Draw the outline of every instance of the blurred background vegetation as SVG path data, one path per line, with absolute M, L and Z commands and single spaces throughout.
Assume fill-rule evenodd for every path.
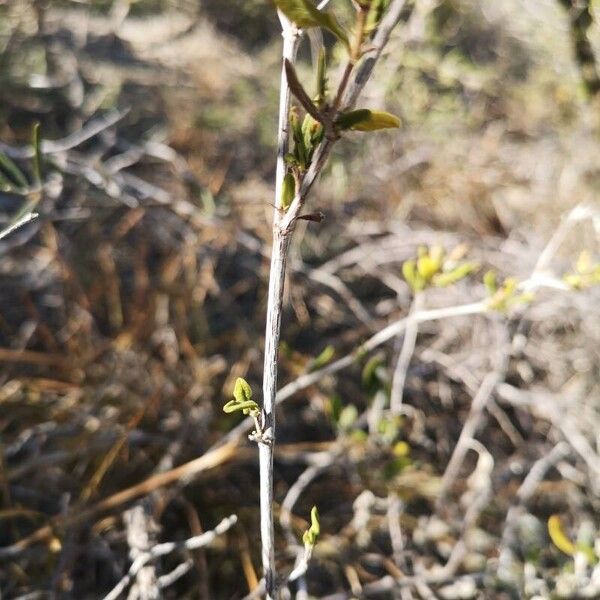
M 131 564 L 126 511 L 144 495 L 153 542 L 190 538 L 234 512 L 241 521 L 207 550 L 170 555 L 156 566 L 162 574 L 189 560 L 188 572 L 162 591 L 165 598 L 242 598 L 260 578 L 256 449 L 242 437 L 233 455 L 223 455 L 216 466 L 160 486 L 154 480 L 134 498 L 97 503 L 202 455 L 232 429 L 235 419 L 221 412 L 237 376 L 244 376 L 258 394 L 262 375 L 262 346 L 271 222 L 281 38 L 275 9 L 262 0 L 0 0 L 0 215 L 6 225 L 23 206 L 34 207 L 41 217 L 0 241 L 0 588 L 3 598 L 103 598 Z M 275 472 L 278 503 L 303 472 L 325 455 L 334 458 L 307 486 L 294 509 L 293 532 L 302 534 L 313 503 L 320 507 L 323 535 L 306 578 L 313 597 L 466 598 L 600 598 L 599 544 L 600 296 L 597 287 L 580 291 L 544 290 L 531 306 L 505 318 L 470 317 L 422 325 L 405 386 L 406 417 L 368 422 L 378 392 L 386 395 L 400 346 L 391 342 L 375 357 L 301 391 L 281 406 Z M 400 268 L 423 245 L 464 246 L 470 258 L 509 277 L 528 278 L 551 238 L 559 244 L 542 274 L 563 277 L 584 249 L 597 259 L 599 247 L 600 113 L 598 66 L 600 5 L 582 0 L 411 0 L 360 104 L 389 110 L 403 118 L 401 131 L 364 137 L 354 133 L 338 145 L 310 203 L 327 216 L 323 224 L 302 223 L 293 251 L 282 340 L 281 386 L 314 367 L 314 359 L 330 344 L 341 357 L 410 308 L 411 295 Z M 475 435 L 493 458 L 484 505 L 471 523 L 464 512 L 471 505 L 478 453 L 469 454 L 442 507 L 434 507 L 441 481 L 479 384 L 495 366 L 494 351 L 508 346 L 503 384 L 531 399 L 519 405 L 505 388 L 495 392 Z M 450 306 L 482 298 L 481 276 L 427 294 L 428 307 Z M 530 468 L 563 442 L 567 444 L 525 503 L 516 502 L 516 492 Z M 448 577 L 395 589 L 385 583 L 441 569 L 459 543 L 467 549 Z M 561 515 L 565 535 L 589 550 L 565 554 L 553 543 L 546 524 L 553 513 Z M 389 507 L 400 501 L 404 546 L 400 560 L 388 528 Z M 30 141 L 33 123 L 41 123 L 42 186 L 37 185 Z M 281 569 L 292 568 L 295 556 L 279 530 Z M 306 42 L 300 51 L 299 74 L 310 82 L 310 49 Z M 340 50 L 326 37 L 335 82 Z M 343 17 L 352 7 L 345 0 L 330 2 Z

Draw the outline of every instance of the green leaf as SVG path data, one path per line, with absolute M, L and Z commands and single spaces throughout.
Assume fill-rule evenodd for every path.
M 42 157 L 41 150 L 40 127 L 40 123 L 38 122 L 34 124 L 32 132 L 32 145 L 34 150 L 33 165 L 33 174 L 35 183 L 40 187 L 42 180 Z
M 340 396 L 334 395 L 326 400 L 326 411 L 330 418 L 333 423 L 337 425 L 339 421 L 339 417 L 343 408 L 342 402 Z
M 315 98 L 315 102 L 320 109 L 326 104 L 328 91 L 327 86 L 328 86 L 328 82 L 326 70 L 326 52 L 323 46 L 320 48 L 317 66 L 317 71 L 316 84 L 317 90 Z
M 433 280 L 434 285 L 438 287 L 445 287 L 454 284 L 467 276 L 479 268 L 477 263 L 468 262 L 462 264 L 447 272 L 438 273 Z
M 335 354 L 335 348 L 331 345 L 327 345 L 319 355 L 311 362 L 310 367 L 311 371 L 319 369 L 329 363 L 332 359 Z
M 297 164 L 304 169 L 308 166 L 309 160 L 308 152 L 304 142 L 304 138 L 301 125 L 299 121 L 297 110 L 293 106 L 290 111 L 290 127 L 294 144 L 294 153 Z
M 365 388 L 370 391 L 373 391 L 373 388 L 380 388 L 382 381 L 378 374 L 379 370 L 385 365 L 383 354 L 379 353 L 370 358 L 366 363 L 363 368 L 361 376 L 362 383 Z
M 297 99 L 306 111 L 308 113 L 317 121 L 323 122 L 323 117 L 304 89 L 298 78 L 293 64 L 286 58 L 284 61 L 284 66 L 288 85 L 292 93 Z
M 417 271 L 416 261 L 412 260 L 408 260 L 403 263 L 402 268 L 402 272 L 405 279 L 413 291 L 414 292 L 418 292 L 423 290 L 426 284 L 426 282 Z
M 238 377 L 236 380 L 234 388 L 233 395 L 235 399 L 238 403 L 242 403 L 251 400 L 252 396 L 252 391 L 250 386 L 244 378 Z
M 483 280 L 485 286 L 487 290 L 489 295 L 495 294 L 497 290 L 497 276 L 496 271 L 490 270 L 485 273 Z
M 333 14 L 325 11 L 319 11 L 316 6 L 311 0 L 274 0 L 276 7 L 290 20 L 298 27 L 304 29 L 316 27 L 320 26 L 330 31 L 347 46 L 349 45 L 348 36 Z
M 320 526 L 318 510 L 316 506 L 313 506 L 311 510 L 311 524 L 309 529 L 305 531 L 303 537 L 303 541 L 304 545 L 309 546 L 314 546 L 320 534 Z
M 295 196 L 296 190 L 296 185 L 294 177 L 291 173 L 287 173 L 284 178 L 281 193 L 280 206 L 284 211 L 288 209 L 292 202 Z
M 400 119 L 396 116 L 384 111 L 376 111 L 368 109 L 359 109 L 340 114 L 334 123 L 342 130 L 371 131 L 389 128 L 396 128 L 400 127 Z
M 370 35 L 377 27 L 389 3 L 389 0 L 372 0 L 369 9 L 366 20 L 365 27 L 365 34 Z
M 429 255 L 421 257 L 417 260 L 417 270 L 419 275 L 426 281 L 430 281 L 434 275 L 438 272 L 441 266 L 439 262 Z
M 223 410 L 226 413 L 232 413 L 241 410 L 246 414 L 251 414 L 249 413 L 256 411 L 260 411 L 257 403 L 252 400 L 243 401 L 241 402 L 235 399 L 230 401 L 224 405 Z
M 309 114 L 307 114 L 304 119 L 301 127 L 304 144 L 307 151 L 308 161 L 310 162 L 315 149 L 322 140 L 324 135 L 324 129 L 322 125 Z
M 7 155 L 0 153 L 0 167 L 4 172 L 13 182 L 19 186 L 19 188 L 25 189 L 29 186 L 27 180 L 22 172 L 16 165 Z
M 351 404 L 344 407 L 340 413 L 338 422 L 338 426 L 341 431 L 347 431 L 353 426 L 356 421 L 358 417 L 358 409 L 353 405 Z

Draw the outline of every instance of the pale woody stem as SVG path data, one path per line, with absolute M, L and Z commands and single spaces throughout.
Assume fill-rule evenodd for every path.
M 273 514 L 273 456 L 275 440 L 275 403 L 277 387 L 277 355 L 279 343 L 287 253 L 291 231 L 283 232 L 280 227 L 280 204 L 281 190 L 286 167 L 284 159 L 288 143 L 288 129 L 290 105 L 290 94 L 284 69 L 282 69 L 280 95 L 275 202 L 276 208 L 273 219 L 273 243 L 270 270 L 265 339 L 263 390 L 262 438 L 259 442 L 260 492 L 262 560 L 267 600 L 275 600 L 277 593 L 277 588 L 275 564 Z M 282 58 L 294 63 L 298 42 L 298 32 L 285 18 L 281 16 L 284 42 Z

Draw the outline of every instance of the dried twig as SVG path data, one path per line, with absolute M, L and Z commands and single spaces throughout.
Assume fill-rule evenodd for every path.
M 152 560 L 179 550 L 194 550 L 205 546 L 209 544 L 219 535 L 221 535 L 231 528 L 237 521 L 237 515 L 231 515 L 222 521 L 212 530 L 201 535 L 190 538 L 182 542 L 169 542 L 157 545 L 147 552 L 143 553 L 134 560 L 127 573 L 111 591 L 104 598 L 104 600 L 116 600 L 127 587 L 140 570 Z

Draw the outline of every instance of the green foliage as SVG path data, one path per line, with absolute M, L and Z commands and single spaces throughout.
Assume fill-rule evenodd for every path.
M 314 100 L 318 108 L 322 109 L 327 104 L 328 88 L 328 81 L 326 69 L 326 52 L 324 47 L 321 47 L 319 53 L 317 66 L 316 85 L 317 91 Z
M 32 131 L 32 146 L 34 150 L 33 167 L 33 174 L 34 180 L 37 186 L 40 186 L 42 181 L 42 163 L 40 129 L 40 123 L 38 122 L 34 124 Z
M 38 216 L 33 211 L 42 198 L 41 188 L 42 184 L 42 165 L 40 128 L 39 123 L 35 123 L 32 129 L 32 142 L 33 152 L 32 169 L 34 186 L 31 186 L 22 170 L 5 153 L 0 153 L 0 191 L 11 192 L 23 196 L 24 202 L 22 206 L 12 217 L 8 225 L 0 230 L 0 239 L 5 237 L 23 225 L 29 222 Z
M 234 399 L 225 404 L 223 408 L 224 412 L 229 414 L 241 410 L 244 415 L 258 416 L 260 409 L 256 402 L 252 400 L 252 391 L 249 384 L 242 378 L 238 377 L 236 380 L 233 393 Z
M 335 354 L 335 348 L 331 345 L 327 345 L 318 356 L 314 358 L 310 365 L 309 370 L 313 371 L 321 368 L 328 364 L 333 358 Z
M 284 64 L 286 75 L 287 83 L 290 90 L 306 111 L 309 114 L 316 120 L 322 122 L 323 120 L 323 116 L 310 98 L 300 82 L 293 65 L 289 60 L 285 59 Z
M 301 124 L 296 108 L 292 107 L 290 114 L 290 126 L 293 144 L 292 151 L 286 155 L 285 159 L 289 166 L 296 169 L 300 172 L 305 171 L 310 165 L 314 152 L 324 136 L 324 130 L 322 125 L 309 114 L 306 114 Z
M 309 528 L 305 532 L 302 539 L 305 546 L 314 547 L 320 534 L 320 526 L 318 510 L 316 506 L 313 506 L 311 510 L 311 524 Z
M 456 283 L 478 269 L 479 265 L 473 262 L 461 262 L 455 258 L 462 255 L 462 250 L 460 246 L 447 256 L 443 248 L 439 246 L 434 246 L 430 248 L 419 247 L 417 259 L 405 261 L 402 266 L 403 276 L 415 294 L 430 286 L 443 287 Z
M 369 35 L 373 33 L 377 27 L 385 11 L 389 4 L 390 0 L 371 0 L 368 7 L 369 9 L 366 20 L 365 27 L 365 35 Z
M 390 445 L 395 442 L 400 432 L 402 422 L 402 418 L 394 415 L 385 416 L 380 419 L 377 425 L 377 430 L 381 439 L 385 444 Z
M 347 46 L 349 44 L 347 34 L 337 20 L 333 14 L 327 11 L 319 11 L 314 3 L 310 0 L 274 0 L 276 7 L 291 21 L 299 28 L 304 29 L 318 27 L 322 27 L 328 30 Z
M 287 173 L 284 178 L 281 193 L 280 206 L 284 211 L 288 209 L 292 202 L 295 196 L 296 190 L 296 184 L 295 179 L 292 173 Z
M 576 290 L 581 290 L 600 283 L 600 262 L 595 262 L 590 252 L 584 249 L 580 254 L 576 262 L 574 271 L 566 274 L 563 279 L 567 285 Z
M 341 130 L 368 131 L 372 131 L 390 128 L 396 128 L 400 127 L 400 119 L 396 116 L 384 111 L 378 111 L 367 109 L 359 109 L 339 114 L 335 121 L 335 125 Z
M 381 352 L 371 357 L 365 364 L 362 371 L 361 378 L 363 386 L 371 395 L 383 386 L 387 385 L 388 381 L 387 372 L 385 366 L 385 357 Z
M 547 524 L 549 536 L 554 544 L 559 550 L 568 555 L 573 557 L 578 553 L 584 554 L 589 564 L 598 564 L 598 558 L 593 548 L 586 544 L 579 542 L 575 544 L 571 541 L 564 531 L 562 525 L 561 518 L 557 515 L 551 515 L 548 520 Z
M 0 190 L 7 192 L 16 191 L 24 192 L 28 186 L 28 182 L 25 176 L 13 161 L 6 155 L 0 152 Z
M 351 404 L 346 406 L 341 410 L 337 424 L 338 428 L 341 432 L 348 432 L 353 426 L 356 422 L 358 418 L 358 410 L 355 405 Z
M 341 399 L 339 395 L 334 395 L 327 399 L 325 407 L 328 415 L 332 423 L 337 426 L 343 406 Z
M 484 284 L 488 292 L 489 297 L 487 301 L 487 305 L 490 309 L 505 313 L 520 305 L 530 303 L 534 298 L 534 294 L 531 292 L 520 293 L 519 288 L 519 283 L 517 279 L 513 277 L 506 278 L 501 285 L 498 284 L 496 273 L 492 271 L 488 271 L 484 277 Z

